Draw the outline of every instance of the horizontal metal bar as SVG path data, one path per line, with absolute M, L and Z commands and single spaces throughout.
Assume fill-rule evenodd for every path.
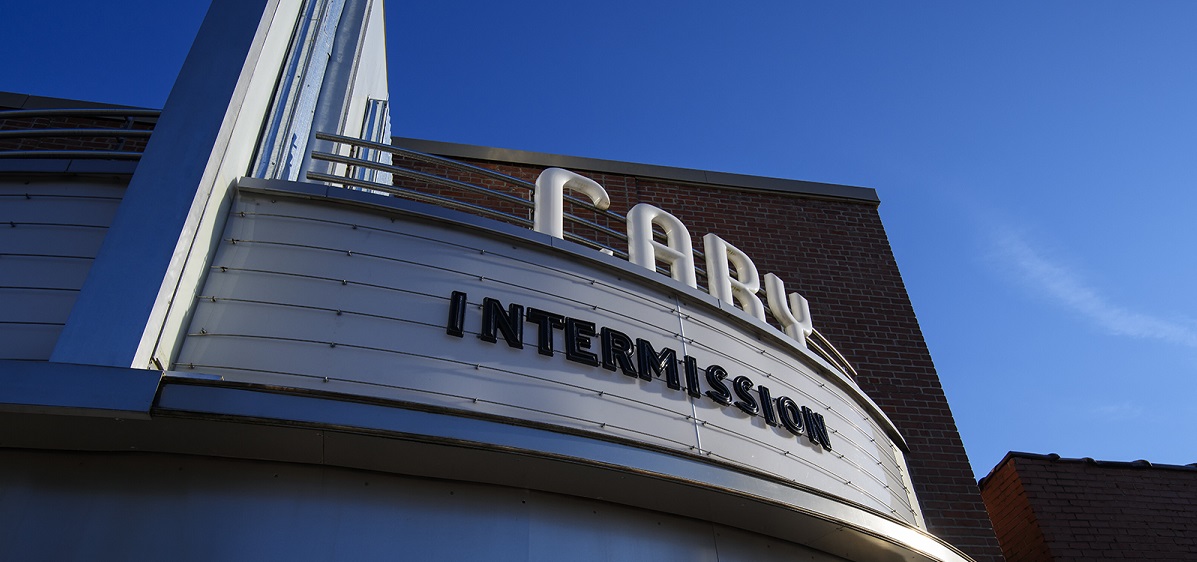
M 400 154 L 426 163 L 443 165 L 463 171 L 471 172 L 486 176 L 530 190 L 536 188 L 533 183 L 485 168 L 437 156 L 401 148 L 388 144 L 374 142 L 356 138 L 319 132 L 315 134 L 317 139 L 337 142 L 354 146 L 370 148 L 395 154 Z
M 857 380 L 858 374 L 851 365 L 826 337 L 816 330 L 812 330 L 811 336 L 807 338 L 808 343 L 813 343 L 816 351 L 831 363 L 847 375 L 853 380 Z
M 318 139 L 342 143 L 352 146 L 369 148 L 382 151 L 435 165 L 442 165 L 462 171 L 476 173 L 533 191 L 535 187 L 534 183 L 507 175 L 493 170 L 438 156 L 424 153 L 387 144 L 374 142 L 356 138 L 326 133 L 315 133 Z M 567 201 L 584 206 L 610 218 L 624 220 L 623 216 L 610 211 L 597 209 L 592 202 L 578 198 L 567 193 L 562 196 Z M 377 163 L 367 161 L 369 167 L 374 167 Z
M 531 209 L 535 205 L 530 201 L 464 182 L 396 166 L 362 160 L 342 155 L 313 151 L 311 158 L 343 164 L 350 166 L 359 166 L 403 176 L 407 178 L 425 181 L 493 197 L 523 207 Z
M 497 198 L 528 208 L 535 207 L 532 202 L 471 184 L 395 166 L 363 161 L 355 158 L 321 152 L 313 152 L 312 158 L 354 166 L 369 164 L 371 168 L 403 177 L 456 188 Z M 563 218 L 569 222 L 583 225 L 622 240 L 627 240 L 627 235 L 571 214 L 563 214 Z M 617 252 L 619 251 L 601 243 L 571 233 L 564 238 L 569 240 L 599 249 L 605 249 Z M 531 221 L 521 218 L 521 224 L 532 225 Z M 486 209 L 483 207 L 469 205 L 470 209 Z M 439 201 L 454 201 L 447 198 L 438 198 Z M 308 177 L 315 179 L 315 175 L 309 173 Z M 502 214 L 507 218 L 514 215 Z M 467 204 L 458 202 L 461 207 Z
M 84 159 L 141 159 L 142 152 L 87 150 L 21 150 L 19 151 L 0 151 L 0 158 L 6 159 L 13 158 L 35 158 Z
M 40 128 L 38 129 L 24 129 L 0 130 L 0 139 L 7 138 L 63 137 L 148 137 L 152 135 L 153 129 L 124 129 L 102 128 L 80 128 L 70 129 L 48 128 Z
M 74 116 L 101 117 L 139 117 L 156 118 L 160 116 L 162 110 L 148 109 L 120 108 L 56 108 L 51 109 L 5 110 L 0 112 L 0 119 L 50 117 Z
M 419 192 L 404 188 L 400 188 L 390 185 L 309 171 L 306 175 L 308 179 L 322 181 L 384 192 L 407 199 L 430 203 L 445 207 L 468 209 L 480 215 L 498 217 L 515 223 L 521 226 L 530 227 L 533 221 L 491 209 L 443 197 Z

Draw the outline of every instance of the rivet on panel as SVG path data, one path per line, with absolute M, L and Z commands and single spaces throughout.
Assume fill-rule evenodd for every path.
M 337 310 L 336 313 L 337 316 L 340 316 L 344 313 L 340 310 Z
M 341 282 L 343 286 L 348 284 L 347 280 L 342 280 Z
M 328 383 L 329 381 L 329 377 L 326 376 L 322 379 L 324 383 Z
M 227 272 L 228 270 L 229 269 L 225 266 L 221 266 L 220 268 L 221 272 Z
M 347 256 L 352 256 L 353 254 L 354 253 L 350 250 L 347 250 L 346 253 Z
M 334 342 L 330 342 L 329 344 L 330 348 L 334 348 L 338 345 Z

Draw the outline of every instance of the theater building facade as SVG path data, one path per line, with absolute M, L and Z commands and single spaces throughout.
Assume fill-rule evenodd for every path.
M 0 394 L 0 559 L 272 559 L 701 560 L 998 560 L 1000 553 L 879 217 L 873 189 L 395 138 L 389 132 L 381 1 L 215 1 L 165 107 L 160 112 L 0 94 L 0 122 Z

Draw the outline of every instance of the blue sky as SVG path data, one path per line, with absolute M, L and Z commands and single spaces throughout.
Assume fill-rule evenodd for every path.
M 1175 464 L 1196 463 L 1197 331 L 1193 217 L 1197 204 L 1197 5 L 1189 1 L 929 2 L 637 2 L 610 0 L 579 5 L 565 2 L 389 2 L 387 6 L 393 129 L 397 135 L 499 147 L 873 187 L 880 191 L 880 212 L 977 475 L 985 475 L 1008 450 Z M 0 90 L 160 108 L 207 7 L 207 1 L 171 1 L 11 3 L 4 12 L 21 30 L 0 36 Z

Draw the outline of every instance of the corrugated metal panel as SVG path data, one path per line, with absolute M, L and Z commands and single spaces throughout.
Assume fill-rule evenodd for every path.
M 125 186 L 112 180 L 60 179 L 0 181 L 0 359 L 47 360 L 50 355 L 120 201 Z

